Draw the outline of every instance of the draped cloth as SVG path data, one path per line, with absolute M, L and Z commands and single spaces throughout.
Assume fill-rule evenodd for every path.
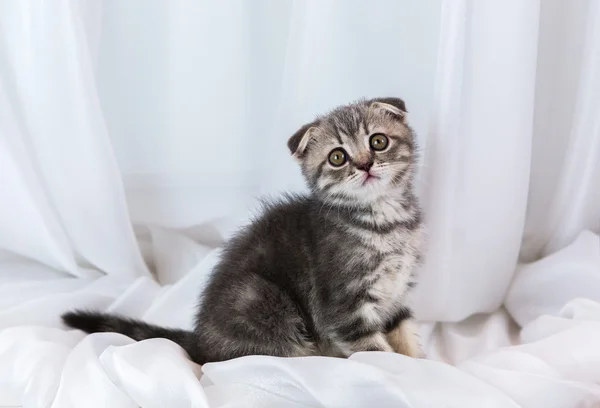
M 377 6 L 362 2 L 326 1 L 234 3 L 201 1 L 135 2 L 58 0 L 51 1 L 0 2 L 0 406 L 53 407 L 314 407 L 481 407 L 575 407 L 600 405 L 600 42 L 600 2 L 455 0 L 411 2 L 376 1 Z M 331 104 L 362 96 L 392 95 L 403 90 L 422 148 L 419 188 L 429 228 L 428 252 L 413 299 L 428 359 L 418 360 L 388 353 L 360 352 L 347 359 L 248 357 L 197 367 L 178 345 L 160 338 L 139 342 L 115 333 L 85 334 L 62 327 L 59 314 L 75 307 L 105 310 L 172 327 L 191 328 L 197 300 L 228 236 L 249 219 L 248 206 L 259 193 L 301 189 L 300 175 L 285 151 L 285 135 Z M 419 24 L 436 24 L 436 38 L 403 38 Z M 431 101 L 410 80 L 431 71 Z M 191 170 L 199 156 L 202 170 L 196 178 Z M 415 67 L 405 61 L 406 54 L 424 65 Z M 147 176 L 157 169 L 169 174 L 165 177 Z M 265 160 L 247 160 L 249 151 Z

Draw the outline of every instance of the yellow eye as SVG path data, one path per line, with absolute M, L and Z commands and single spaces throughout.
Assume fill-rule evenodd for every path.
M 377 134 L 373 134 L 370 138 L 370 145 L 373 150 L 380 151 L 385 150 L 388 145 L 388 139 L 384 134 L 378 133 Z
M 329 155 L 328 159 L 331 165 L 338 167 L 342 165 L 346 162 L 347 158 L 346 157 L 346 153 L 341 149 L 334 149 Z

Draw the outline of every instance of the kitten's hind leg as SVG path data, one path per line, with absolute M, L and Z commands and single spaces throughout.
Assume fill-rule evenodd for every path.
M 391 346 L 396 353 L 402 354 L 416 358 L 421 358 L 425 357 L 424 353 L 420 345 L 417 327 L 411 319 L 402 320 L 394 329 L 387 333 L 387 338 Z
M 209 291 L 205 296 L 203 304 L 199 314 L 197 331 L 200 339 L 207 350 L 209 361 L 220 361 L 248 355 L 266 355 L 282 357 L 297 357 L 318 355 L 313 333 L 308 326 L 300 304 L 294 300 L 290 294 L 272 282 L 256 274 L 247 274 L 241 276 L 237 281 L 227 282 L 227 288 L 216 292 Z

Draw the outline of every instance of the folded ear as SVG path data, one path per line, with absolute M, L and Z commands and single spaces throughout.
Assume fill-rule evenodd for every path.
M 301 128 L 290 137 L 287 144 L 290 151 L 292 155 L 298 159 L 301 159 L 311 138 L 311 134 L 319 123 L 315 122 L 311 122 L 302 126 Z
M 407 112 L 405 104 L 403 100 L 399 98 L 387 97 L 389 98 L 376 98 L 370 101 L 371 102 L 370 106 L 375 109 L 381 109 L 397 117 L 404 123 L 406 123 Z

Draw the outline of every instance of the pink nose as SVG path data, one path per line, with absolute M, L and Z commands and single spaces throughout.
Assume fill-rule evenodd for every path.
M 373 161 L 367 161 L 369 162 L 361 163 L 357 163 L 356 166 L 357 169 L 362 170 L 366 172 L 368 172 L 372 166 L 373 165 Z

